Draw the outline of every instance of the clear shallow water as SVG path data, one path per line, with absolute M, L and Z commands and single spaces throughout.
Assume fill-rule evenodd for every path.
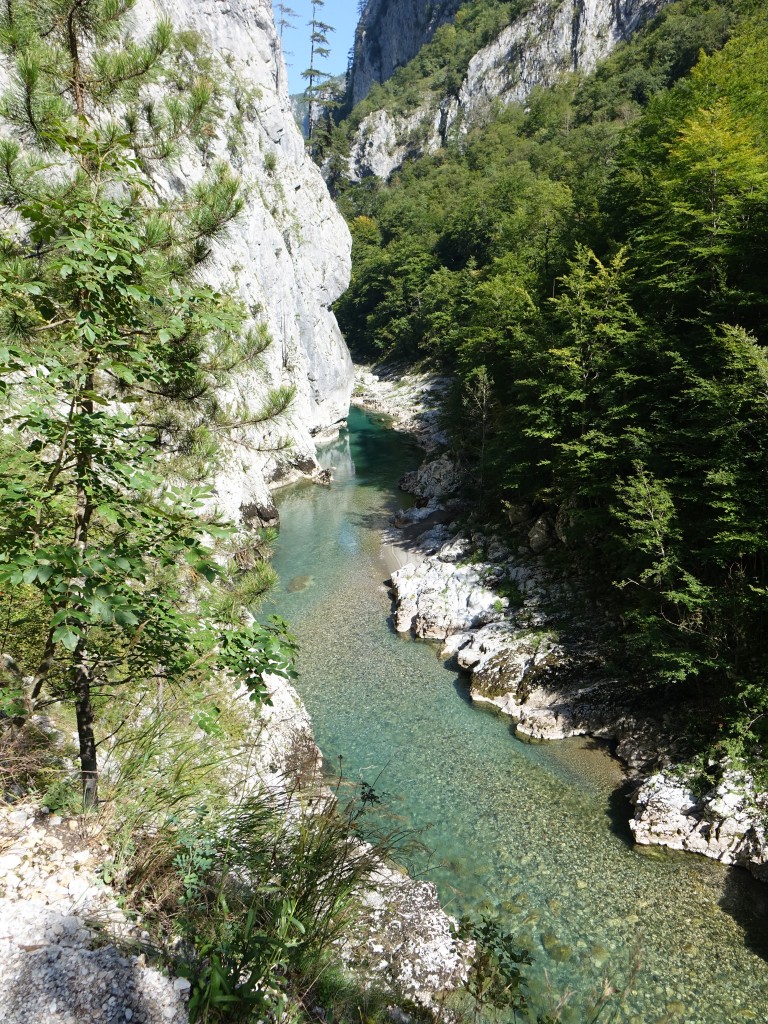
M 292 625 L 301 643 L 298 687 L 311 713 L 318 742 L 332 770 L 341 756 L 345 776 L 372 782 L 405 824 L 429 828 L 424 838 L 434 854 L 416 867 L 437 884 L 445 907 L 455 914 L 495 911 L 537 961 L 530 970 L 533 1001 L 545 1006 L 547 979 L 554 993 L 571 989 L 586 996 L 606 975 L 620 987 L 629 978 L 617 1019 L 624 1024 L 735 1024 L 748 1020 L 768 1022 L 768 890 L 746 874 L 694 856 L 632 848 L 627 827 L 628 811 L 616 762 L 588 740 L 530 746 L 514 739 L 507 719 L 469 704 L 462 679 L 442 665 L 433 646 L 396 635 L 391 628 L 379 532 L 403 498 L 396 490 L 397 478 L 418 463 L 418 452 L 409 440 L 353 409 L 349 435 L 324 451 L 324 463 L 335 467 L 332 488 L 298 484 L 278 495 L 282 526 L 274 562 L 282 581 L 273 603 Z M 583 1001 L 574 996 L 567 1021 L 584 1024 Z

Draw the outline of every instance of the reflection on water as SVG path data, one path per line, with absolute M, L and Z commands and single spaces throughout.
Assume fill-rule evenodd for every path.
M 310 710 L 320 746 L 332 767 L 341 756 L 346 776 L 374 781 L 404 822 L 419 828 L 430 825 L 425 838 L 434 855 L 417 866 L 438 884 L 444 903 L 453 914 L 496 912 L 536 958 L 532 981 L 533 1001 L 546 1005 L 546 990 L 587 992 L 607 976 L 625 990 L 618 1001 L 621 1024 L 648 1024 L 665 1021 L 693 1024 L 729 1024 L 745 1020 L 768 1021 L 767 890 L 745 874 L 693 856 L 633 848 L 629 840 L 626 799 L 617 765 L 594 741 L 575 740 L 531 746 L 514 739 L 507 719 L 468 703 L 464 683 L 442 665 L 433 646 L 397 635 L 391 630 L 379 531 L 402 498 L 394 489 L 398 478 L 418 463 L 418 452 L 408 440 L 353 409 L 349 435 L 325 451 L 325 464 L 335 466 L 332 488 L 299 485 L 278 495 L 282 527 L 274 564 L 285 584 L 275 593 L 275 606 L 290 621 L 301 643 L 298 687 Z M 575 1024 L 586 1021 L 576 997 L 566 1019 Z

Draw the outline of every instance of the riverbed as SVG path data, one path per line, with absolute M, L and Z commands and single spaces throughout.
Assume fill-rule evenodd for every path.
M 452 915 L 494 916 L 535 959 L 529 973 L 531 1002 L 540 1011 L 568 991 L 573 992 L 562 1020 L 568 1024 L 587 1024 L 586 1007 L 606 979 L 618 990 L 615 1021 L 625 1024 L 730 1024 L 750 1020 L 768 1023 L 768 889 L 747 874 L 695 856 L 632 846 L 621 768 L 603 747 L 586 739 L 534 745 L 515 739 L 509 719 L 470 704 L 465 679 L 445 666 L 433 645 L 393 633 L 381 535 L 391 513 L 407 499 L 396 488 L 398 478 L 419 463 L 419 451 L 409 437 L 387 428 L 385 421 L 352 409 L 347 433 L 320 454 L 335 479 L 329 488 L 301 483 L 276 494 L 282 523 L 274 563 L 282 581 L 272 599 L 277 610 L 289 620 L 301 646 L 297 687 L 309 710 L 328 771 L 371 783 L 401 825 L 420 830 L 431 853 L 418 854 L 409 866 L 437 884 L 443 904 Z

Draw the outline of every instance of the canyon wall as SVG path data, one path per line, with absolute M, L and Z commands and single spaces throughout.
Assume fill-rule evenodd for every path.
M 365 98 L 374 82 L 385 82 L 398 67 L 408 62 L 431 37 L 439 26 L 451 21 L 463 0 L 369 0 L 363 11 L 356 32 L 354 58 L 351 77 L 351 97 L 354 105 Z
M 362 120 L 351 144 L 348 173 L 352 181 L 372 174 L 385 179 L 407 159 L 438 150 L 450 137 L 490 118 L 497 103 L 523 102 L 534 87 L 551 85 L 567 72 L 590 72 L 619 43 L 627 39 L 670 0 L 535 0 L 526 11 L 472 57 L 457 95 L 440 97 L 428 92 L 420 105 L 406 114 L 395 114 L 385 109 L 376 110 Z M 377 52 L 386 51 L 390 41 L 385 33 L 370 44 L 362 38 L 360 55 L 355 58 L 355 68 L 373 68 Z M 388 8 L 396 8 L 404 21 L 406 8 L 412 8 L 414 18 L 422 0 L 390 0 Z M 391 14 L 390 21 L 396 31 L 398 21 Z M 432 35 L 424 34 L 422 46 Z
M 139 0 L 133 17 L 137 35 L 164 14 L 176 28 L 197 33 L 224 81 L 220 127 L 203 158 L 192 150 L 158 184 L 161 189 L 180 191 L 198 180 L 213 160 L 226 158 L 240 175 L 247 193 L 246 206 L 222 243 L 217 245 L 204 276 L 218 290 L 239 295 L 252 312 L 253 321 L 266 323 L 272 342 L 257 365 L 242 371 L 222 401 L 257 417 L 269 387 L 292 386 L 297 393 L 286 414 L 271 423 L 245 428 L 226 448 L 225 466 L 215 474 L 216 503 L 227 516 L 266 521 L 275 516 L 268 486 L 299 471 L 313 472 L 316 438 L 346 417 L 352 386 L 352 363 L 330 307 L 347 286 L 350 270 L 350 237 L 344 221 L 330 198 L 321 175 L 305 151 L 305 145 L 292 114 L 285 69 L 269 0 Z

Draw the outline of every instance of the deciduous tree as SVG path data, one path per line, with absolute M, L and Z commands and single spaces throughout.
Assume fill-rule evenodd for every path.
M 135 693 L 161 679 L 177 684 L 218 667 L 234 669 L 260 695 L 259 672 L 269 663 L 287 672 L 285 650 L 276 639 L 282 631 L 240 627 L 205 609 L 205 586 L 224 575 L 211 541 L 228 528 L 199 514 L 203 495 L 184 486 L 164 449 L 163 412 L 170 404 L 203 404 L 225 369 L 254 356 L 266 344 L 263 332 L 245 330 L 245 309 L 201 283 L 198 271 L 241 207 L 240 185 L 227 166 L 218 163 L 187 193 L 165 198 L 155 186 L 153 170 L 171 160 L 187 137 L 202 139 L 214 129 L 216 89 L 162 20 L 139 44 L 124 33 L 131 0 L 77 0 L 63 5 L 53 1 L 7 4 L 0 19 L 0 45 L 12 72 L 12 86 L 2 99 L 2 113 L 11 137 L 0 142 L 0 198 L 7 226 L 0 243 L 0 321 L 4 343 L 0 352 L 3 468 L 0 478 L 0 582 L 33 590 L 46 622 L 31 698 L 71 702 L 76 713 L 85 804 L 97 802 L 98 707 L 130 685 Z M 271 397 L 272 410 L 289 395 Z

